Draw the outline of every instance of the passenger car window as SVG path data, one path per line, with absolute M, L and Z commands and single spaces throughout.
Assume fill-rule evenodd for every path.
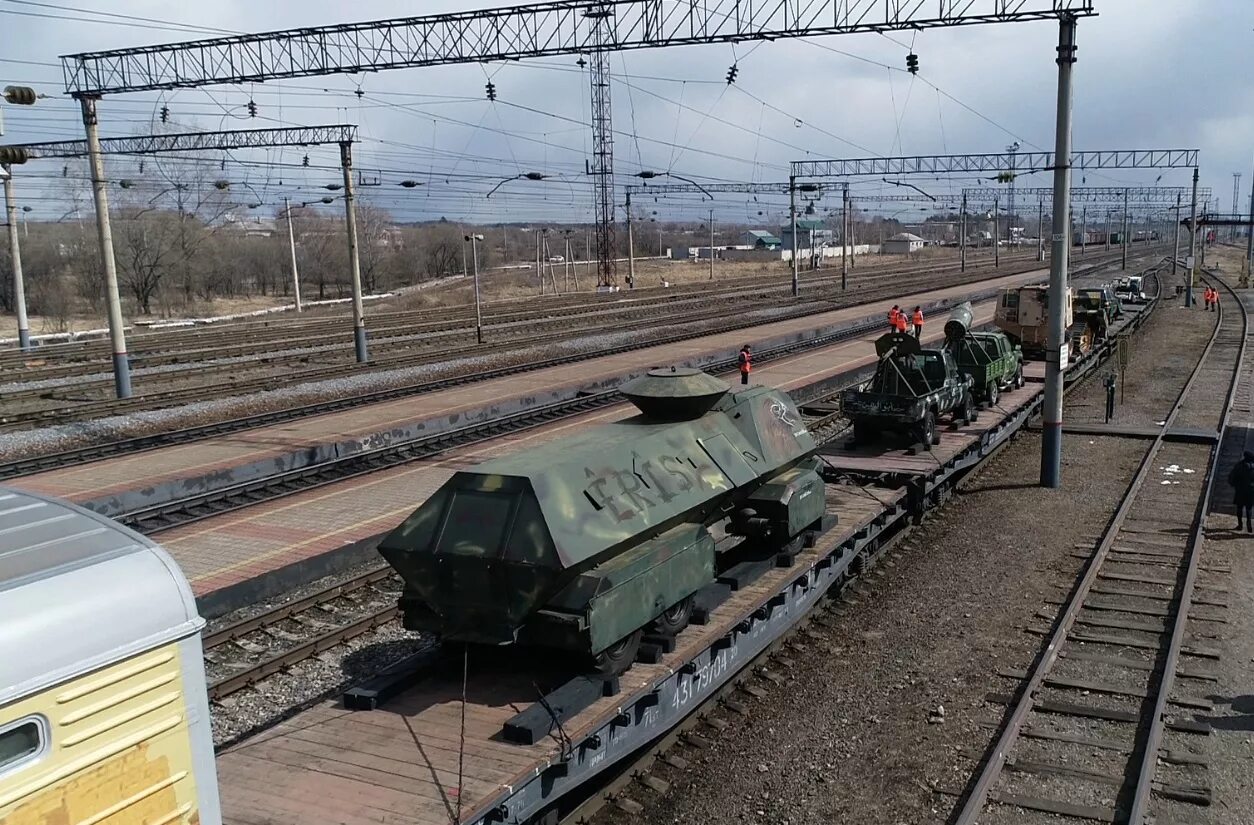
M 0 773 L 10 770 L 25 761 L 40 754 L 44 750 L 45 727 L 37 718 L 26 718 L 0 730 Z

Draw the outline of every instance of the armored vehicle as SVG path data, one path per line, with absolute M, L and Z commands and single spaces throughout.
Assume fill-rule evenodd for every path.
M 876 349 L 879 360 L 875 373 L 869 381 L 841 393 L 842 410 L 853 423 L 855 444 L 870 441 L 885 432 L 904 434 L 927 449 L 940 442 L 936 424 L 942 415 L 951 415 L 953 422 L 968 423 L 974 414 L 970 378 L 959 371 L 952 353 L 947 349 L 921 349 L 919 341 L 911 335 L 903 333 L 888 333 L 876 340 Z
M 1007 288 L 1002 294 L 995 311 L 995 324 L 1008 335 L 1022 350 L 1024 357 L 1036 360 L 1044 359 L 1048 332 L 1049 287 L 1044 285 Z M 1064 328 L 1070 329 L 1073 324 L 1072 293 L 1068 287 L 1065 306 Z
M 953 311 L 944 328 L 947 346 L 953 351 L 959 370 L 971 379 L 973 397 L 979 402 L 994 406 L 1000 401 L 1000 392 L 1024 386 L 1022 350 L 1004 333 L 996 331 L 972 331 L 971 326 L 973 314 L 969 303 L 964 303 Z
M 787 393 L 755 385 L 733 392 L 725 382 L 694 369 L 658 369 L 621 387 L 640 414 L 458 472 L 379 544 L 379 551 L 405 581 L 400 603 L 406 628 L 433 632 L 450 641 L 495 645 L 517 643 L 571 651 L 586 656 L 601 673 L 617 673 L 632 664 L 644 630 L 674 635 L 688 623 L 695 593 L 714 579 L 722 548 L 736 543 L 734 538 L 716 546 L 715 534 L 749 539 L 766 549 L 800 548 L 804 535 L 823 521 L 826 497 L 814 456 L 816 445 Z
M 1071 353 L 1076 356 L 1085 354 L 1092 350 L 1093 346 L 1105 338 L 1111 324 L 1120 310 L 1112 288 L 1108 287 L 1083 288 L 1075 294 L 1073 305 L 1074 322 L 1069 328 L 1069 338 Z

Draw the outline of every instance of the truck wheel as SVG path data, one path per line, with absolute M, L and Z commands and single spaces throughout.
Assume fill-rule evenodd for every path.
M 992 408 L 997 406 L 1000 400 L 1000 390 L 996 381 L 992 381 L 987 388 L 986 396 L 989 407 Z
M 916 439 L 922 446 L 924 450 L 930 450 L 931 447 L 940 442 L 936 434 L 935 416 L 931 411 L 927 411 L 921 421 L 916 428 Z
M 687 627 L 690 622 L 694 601 L 691 595 L 681 600 L 663 613 L 653 621 L 652 627 L 657 633 L 668 636 L 675 636 Z
M 1022 389 L 1026 383 L 1022 366 L 1020 366 L 1015 374 L 1014 383 L 1014 387 L 1017 389 Z
M 855 421 L 853 425 L 853 439 L 855 443 L 860 445 L 874 441 L 877 436 L 875 429 L 867 423 Z
M 634 661 L 639 650 L 643 631 L 638 629 L 601 652 L 595 655 L 593 659 L 593 668 L 600 675 L 611 676 L 620 674 L 628 669 Z

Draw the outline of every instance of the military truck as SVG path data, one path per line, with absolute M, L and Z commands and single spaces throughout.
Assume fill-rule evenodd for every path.
M 853 445 L 869 442 L 886 432 L 904 435 L 927 450 L 940 442 L 936 426 L 942 416 L 948 415 L 954 423 L 969 423 L 975 414 L 969 377 L 961 373 L 949 349 L 922 349 L 918 340 L 907 333 L 888 333 L 878 338 L 875 345 L 879 359 L 874 376 L 859 386 L 844 390 L 841 395 L 842 411 L 853 423 Z
M 996 308 L 994 321 L 997 327 L 1009 335 L 1013 343 L 1020 347 L 1025 358 L 1036 360 L 1044 360 L 1047 342 L 1048 326 L 1049 288 L 1047 284 L 1007 288 L 1001 295 Z M 1071 328 L 1074 322 L 1073 313 L 1072 290 L 1068 287 L 1064 311 L 1064 328 Z
M 600 673 L 615 674 L 631 666 L 645 630 L 673 636 L 688 624 L 697 591 L 713 581 L 724 551 L 740 539 L 768 552 L 796 553 L 809 533 L 831 523 L 812 438 L 788 394 L 756 385 L 734 391 L 723 381 L 696 370 L 671 368 L 652 371 L 620 388 L 640 414 L 459 471 L 378 545 L 380 553 L 404 580 L 400 604 L 405 628 L 431 632 L 453 642 L 493 645 L 521 644 L 574 652 Z M 733 537 L 716 544 L 715 535 Z
M 1091 351 L 1094 346 L 1105 338 L 1111 325 L 1121 311 L 1112 288 L 1104 287 L 1082 288 L 1076 292 L 1073 302 L 1073 322 L 1068 331 L 1071 354 L 1076 358 Z
M 1022 350 L 1004 333 L 999 331 L 972 331 L 973 312 L 970 303 L 963 303 L 952 312 L 944 328 L 946 344 L 954 354 L 959 370 L 971 379 L 974 400 L 992 407 L 1000 401 L 1000 392 L 1022 387 L 1024 383 Z

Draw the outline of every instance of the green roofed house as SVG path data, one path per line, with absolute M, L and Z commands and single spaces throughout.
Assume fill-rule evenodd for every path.
M 776 249 L 780 247 L 782 243 L 780 238 L 764 230 L 748 230 L 742 234 L 740 241 L 740 245 L 745 246 L 750 246 L 756 249 Z

